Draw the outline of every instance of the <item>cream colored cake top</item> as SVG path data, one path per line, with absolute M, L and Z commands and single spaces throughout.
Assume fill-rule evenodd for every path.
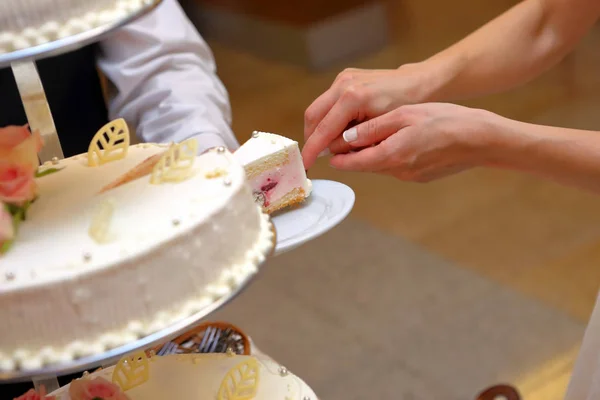
M 234 154 L 235 158 L 243 165 L 251 163 L 279 152 L 291 147 L 297 147 L 298 143 L 291 139 L 283 136 L 268 132 L 256 131 L 248 141 L 243 144 Z
M 142 360 L 134 366 L 140 374 L 131 376 L 127 380 L 119 371 L 121 365 L 96 372 L 83 379 L 92 380 L 97 377 L 102 377 L 110 382 L 115 382 L 121 386 L 137 385 L 123 392 L 132 400 L 165 400 L 169 399 L 188 400 L 318 400 L 313 390 L 301 379 L 282 366 L 269 359 L 252 356 L 240 356 L 231 354 L 192 354 L 186 355 L 153 356 L 148 361 Z M 53 393 L 60 400 L 72 400 L 67 386 Z
M 14 246 L 2 258 L 0 265 L 0 294 L 68 279 L 73 279 L 88 272 L 109 268 L 116 263 L 140 256 L 182 234 L 197 222 L 207 219 L 225 203 L 237 187 L 243 184 L 243 169 L 231 167 L 232 159 L 230 155 L 208 154 L 197 158 L 195 166 L 195 178 L 181 182 L 158 185 L 151 184 L 149 175 L 104 193 L 100 193 L 103 188 L 150 156 L 165 152 L 167 145 L 151 144 L 138 144 L 130 147 L 126 158 L 96 167 L 89 167 L 87 154 L 59 161 L 54 165 L 50 163 L 42 168 L 57 168 L 58 172 L 36 179 L 39 189 L 39 197 L 29 209 L 27 219 L 20 227 Z M 114 208 L 110 217 L 108 235 L 105 242 L 98 242 L 88 233 L 95 217 L 102 207 L 111 204 Z M 226 170 L 229 179 L 237 184 L 233 187 L 225 185 L 222 179 L 203 179 L 203 174 L 217 169 Z

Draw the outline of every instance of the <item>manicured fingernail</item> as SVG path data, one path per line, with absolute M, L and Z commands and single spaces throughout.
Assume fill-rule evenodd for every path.
M 346 142 L 348 143 L 356 140 L 358 136 L 357 131 L 358 130 L 354 127 L 347 130 L 343 133 L 343 137 Z
M 326 148 L 326 149 L 319 153 L 317 157 L 318 158 L 319 158 L 331 155 L 331 150 L 330 152 L 329 148 Z

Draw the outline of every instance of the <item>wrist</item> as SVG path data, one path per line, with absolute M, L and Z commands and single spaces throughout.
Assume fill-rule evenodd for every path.
M 202 154 L 214 148 L 219 147 L 223 147 L 228 148 L 224 140 L 221 135 L 214 133 L 210 132 L 206 132 L 192 136 L 197 140 L 198 146 L 198 154 Z M 228 150 L 233 151 L 232 148 Z
M 489 111 L 481 110 L 482 115 L 485 122 L 482 126 L 480 147 L 482 158 L 481 166 L 493 167 L 516 170 L 527 169 L 526 165 L 530 160 L 532 154 L 528 151 L 536 140 L 536 136 L 523 130 L 523 123 L 518 121 L 512 120 Z
M 435 74 L 431 67 L 424 62 L 404 64 L 397 68 L 398 73 L 401 84 L 399 88 L 403 93 L 402 99 L 402 103 L 396 106 L 400 106 L 408 103 L 413 104 L 425 103 L 435 101 L 433 95 L 436 89 L 436 86 L 432 79 Z M 407 81 L 410 84 L 406 85 Z
M 468 115 L 463 115 L 463 123 L 452 131 L 458 136 L 453 139 L 457 142 L 461 143 L 463 148 L 471 155 L 471 162 L 475 165 L 493 167 L 506 167 L 510 162 L 512 153 L 516 147 L 514 136 L 511 132 L 510 120 L 487 110 L 467 108 Z
M 457 84 L 462 73 L 468 65 L 465 57 L 461 54 L 442 52 L 414 65 L 421 71 L 420 85 L 422 88 L 420 95 L 423 102 L 441 102 L 456 101 L 465 97 L 467 88 L 463 85 Z

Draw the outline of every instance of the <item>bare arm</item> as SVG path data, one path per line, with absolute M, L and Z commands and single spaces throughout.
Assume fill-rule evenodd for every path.
M 422 62 L 404 65 L 394 70 L 365 70 L 349 69 L 341 73 L 329 89 L 316 99 L 307 109 L 305 115 L 305 143 L 303 154 L 306 169 L 310 168 L 320 154 L 354 122 L 368 121 L 406 104 L 453 101 L 503 91 L 527 82 L 555 64 L 567 54 L 590 28 L 600 15 L 600 0 L 525 0 L 516 6 L 449 48 Z
M 600 194 L 600 132 L 536 125 L 503 118 L 494 124 L 491 134 L 487 136 L 494 139 L 488 143 L 493 147 L 488 147 L 488 166 L 510 169 L 535 174 L 568 185 Z
M 600 0 L 525 0 L 459 42 L 422 63 L 430 83 L 426 94 L 427 100 L 444 101 L 456 100 L 503 91 L 525 83 L 534 78 L 560 61 L 565 55 L 569 53 L 597 20 L 600 14 Z

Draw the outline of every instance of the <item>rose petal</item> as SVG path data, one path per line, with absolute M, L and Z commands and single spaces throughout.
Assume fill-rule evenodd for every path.
M 9 148 L 0 147 L 0 160 L 7 162 L 18 164 L 28 164 L 32 166 L 32 168 L 37 168 L 39 164 L 38 158 L 38 154 L 42 147 L 42 140 L 38 130 L 31 135 L 29 135 L 16 146 Z
M 37 186 L 35 181 L 34 170 L 29 164 L 12 164 L 4 161 L 0 161 L 0 201 L 11 204 L 21 205 L 35 198 L 37 191 Z
M 11 126 L 0 128 L 0 149 L 10 149 L 15 147 L 25 140 L 30 136 L 30 132 L 27 128 L 27 125 L 23 126 Z
M 118 386 L 108 381 L 101 377 L 97 377 L 93 379 L 79 379 L 71 382 L 69 389 L 69 395 L 72 400 L 92 400 L 96 398 L 100 398 L 104 400 L 129 400 L 128 396 L 125 395 Z

